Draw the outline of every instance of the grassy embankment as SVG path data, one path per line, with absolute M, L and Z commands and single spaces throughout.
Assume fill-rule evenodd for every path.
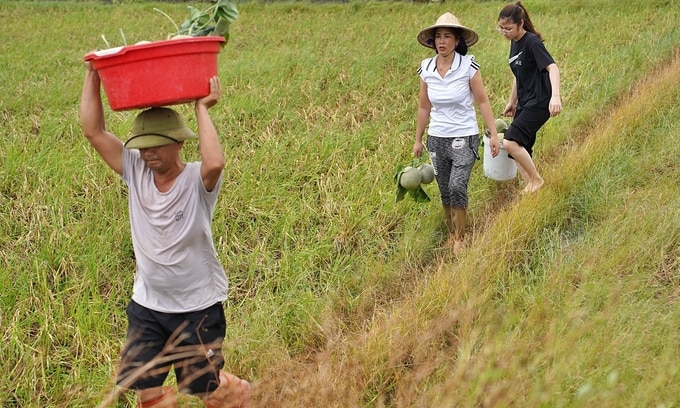
M 415 118 L 418 62 L 429 55 L 414 39 L 417 32 L 449 8 L 482 37 L 475 48 L 495 112 L 502 110 L 508 93 L 507 43 L 493 30 L 498 10 L 506 3 L 468 1 L 428 5 L 383 3 L 319 4 L 243 4 L 229 44 L 220 55 L 220 74 L 226 89 L 222 103 L 213 110 L 229 161 L 214 227 L 217 248 L 232 285 L 228 311 L 227 367 L 256 383 L 255 406 L 598 406 L 670 406 L 680 400 L 678 349 L 679 163 L 680 145 L 677 134 L 679 11 L 670 1 L 533 1 L 525 2 L 562 72 L 564 114 L 550 121 L 541 134 L 535 158 L 548 183 L 538 195 L 519 198 L 517 182 L 497 183 L 484 178 L 480 161 L 471 182 L 470 251 L 455 262 L 441 251 L 442 230 L 436 186 L 428 186 L 432 204 L 394 203 L 393 173 L 397 165 L 410 161 Z M 2 3 L 0 45 L 2 144 L 0 150 L 0 273 L 1 282 L 0 406 L 92 407 L 104 399 L 125 333 L 124 307 L 130 296 L 133 266 L 124 187 L 81 137 L 77 117 L 83 54 L 103 45 L 101 33 L 114 45 L 122 28 L 129 42 L 159 39 L 171 30 L 165 18 L 151 10 L 155 5 L 182 21 L 186 4 Z M 136 112 L 106 112 L 110 129 L 124 137 Z M 196 158 L 195 146 L 188 145 L 187 159 Z

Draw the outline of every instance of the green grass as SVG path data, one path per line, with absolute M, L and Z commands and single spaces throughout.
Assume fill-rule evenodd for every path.
M 680 11 L 672 1 L 568 1 L 528 0 L 524 3 L 562 71 L 563 114 L 550 120 L 539 135 L 535 159 L 547 183 L 538 195 L 520 198 L 518 182 L 497 183 L 484 178 L 480 161 L 470 182 L 470 249 L 456 261 L 442 251 L 442 218 L 435 183 L 425 187 L 433 203 L 396 202 L 392 175 L 399 164 L 410 162 L 416 119 L 419 62 L 430 54 L 414 40 L 417 33 L 448 9 L 480 34 L 480 42 L 470 50 L 481 64 L 486 88 L 497 117 L 506 103 L 511 77 L 507 64 L 508 43 L 494 31 L 497 14 L 506 2 L 465 0 L 449 3 L 352 2 L 339 4 L 283 3 L 245 3 L 218 62 L 225 96 L 212 111 L 229 162 L 214 222 L 215 244 L 232 286 L 228 306 L 227 369 L 256 383 L 254 407 L 353 407 L 526 406 L 569 407 L 674 406 L 680 398 L 678 351 L 678 315 L 680 236 L 678 176 L 680 171 L 678 57 Z M 93 407 L 106 399 L 125 334 L 125 307 L 131 293 L 134 268 L 124 184 L 103 163 L 79 132 L 78 106 L 83 77 L 82 56 L 91 50 L 121 42 L 120 29 L 129 43 L 163 38 L 173 29 L 155 6 L 180 21 L 186 16 L 186 3 L 0 2 L 0 90 L 1 143 L 0 148 L 0 361 L 0 405 L 10 407 Z M 136 112 L 105 111 L 110 130 L 125 138 Z M 197 159 L 196 145 L 187 144 L 185 158 Z M 180 107 L 193 127 L 191 107 Z M 200 406 L 197 400 L 186 398 L 186 406 Z

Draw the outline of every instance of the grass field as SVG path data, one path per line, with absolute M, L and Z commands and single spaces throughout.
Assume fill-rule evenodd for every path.
M 511 89 L 507 41 L 495 31 L 497 14 L 506 2 L 464 0 L 439 3 L 353 2 L 343 3 L 239 3 L 240 16 L 218 61 L 225 96 L 212 111 L 228 161 L 214 223 L 215 245 L 231 283 L 225 351 L 228 370 L 253 382 L 255 407 L 673 407 L 680 403 L 680 184 L 680 138 L 676 131 L 680 110 L 680 8 L 671 0 L 527 0 L 523 2 L 561 70 L 563 114 L 550 120 L 540 133 L 534 158 L 547 183 L 537 195 L 519 196 L 520 181 L 498 183 L 483 177 L 481 160 L 474 169 L 470 187 L 469 251 L 457 260 L 443 251 L 443 222 L 436 185 L 425 186 L 432 203 L 395 202 L 394 172 L 398 165 L 411 162 L 416 118 L 419 62 L 431 55 L 414 37 L 447 10 L 481 35 L 471 52 L 479 62 L 495 115 L 499 116 Z M 78 112 L 83 76 L 82 56 L 92 50 L 123 42 L 163 39 L 173 29 L 155 7 L 182 22 L 188 3 L 0 1 L 0 115 L 2 119 L 0 161 L 0 407 L 53 407 L 134 406 L 131 396 L 108 403 L 126 324 L 124 309 L 131 295 L 134 265 L 124 184 L 101 160 L 80 133 Z M 109 129 L 124 139 L 137 111 L 105 111 Z M 187 144 L 184 158 L 197 159 L 197 145 Z M 181 406 L 202 406 L 197 399 L 185 397 Z M 191 106 L 179 106 L 194 126 Z

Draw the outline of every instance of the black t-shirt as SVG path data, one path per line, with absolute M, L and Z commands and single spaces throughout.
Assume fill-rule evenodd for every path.
M 517 83 L 518 108 L 543 109 L 548 109 L 552 91 L 548 71 L 544 68 L 555 62 L 542 42 L 534 33 L 526 32 L 524 36 L 518 41 L 512 41 L 510 50 L 509 65 L 516 79 Z

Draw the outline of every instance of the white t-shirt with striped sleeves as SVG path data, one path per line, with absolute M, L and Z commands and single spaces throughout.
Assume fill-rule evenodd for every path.
M 437 70 L 436 62 L 439 55 L 423 60 L 418 71 L 420 77 L 427 85 L 428 96 L 432 106 L 427 134 L 439 137 L 460 137 L 480 134 L 474 106 L 474 98 L 470 86 L 470 81 L 480 68 L 473 55 L 462 56 L 456 52 L 451 69 L 442 78 Z

